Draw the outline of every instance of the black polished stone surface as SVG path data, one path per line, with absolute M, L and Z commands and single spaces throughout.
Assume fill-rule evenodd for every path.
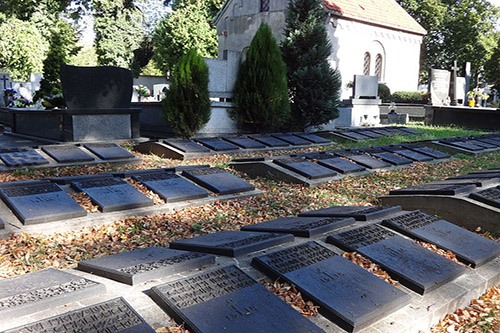
M 352 217 L 359 221 L 370 221 L 389 216 L 399 212 L 403 209 L 399 206 L 334 206 L 326 208 L 312 211 L 300 213 L 299 216 L 308 217 Z
M 235 145 L 245 149 L 253 149 L 266 148 L 266 145 L 251 139 L 247 137 L 223 137 L 223 139 Z
M 302 158 L 279 158 L 273 160 L 273 163 L 292 171 L 297 173 L 310 179 L 317 179 L 336 176 L 338 174 L 331 169 Z
M 240 147 L 231 143 L 227 141 L 225 141 L 220 138 L 196 138 L 193 140 L 215 151 L 225 151 L 238 150 L 241 148 Z
M 500 186 L 498 187 L 490 188 L 470 194 L 469 197 L 473 199 L 494 207 L 499 208 L 500 208 Z
M 74 145 L 53 145 L 51 146 L 42 146 L 41 149 L 55 160 L 60 163 L 82 162 L 87 161 L 92 161 L 96 159 L 91 156 L 80 148 Z
M 253 139 L 269 147 L 286 147 L 291 145 L 289 143 L 269 135 L 249 135 L 249 138 Z
M 135 157 L 135 155 L 131 153 L 117 145 L 112 143 L 88 143 L 83 146 L 92 152 L 92 153 L 96 155 L 100 158 L 104 160 L 127 159 L 131 159 Z
M 455 195 L 472 191 L 477 187 L 471 184 L 449 184 L 451 185 L 443 184 L 430 184 L 416 185 L 401 189 L 393 190 L 390 191 L 390 195 Z
M 178 140 L 172 139 L 168 139 L 170 140 L 163 140 L 164 143 L 173 147 L 183 152 L 190 153 L 203 153 L 210 152 L 210 149 L 201 145 L 190 140 L 184 140 L 180 139 Z
M 220 168 L 216 167 L 212 168 L 203 168 L 191 169 L 182 171 L 182 175 L 188 178 L 201 186 L 206 188 L 215 193 L 222 194 L 229 194 L 249 191 L 253 191 L 255 187 L 247 182 Z

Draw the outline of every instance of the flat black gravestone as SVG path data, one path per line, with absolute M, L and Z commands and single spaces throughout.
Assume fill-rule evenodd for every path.
M 290 133 L 272 133 L 271 136 L 286 142 L 292 145 L 309 145 L 312 143 L 311 142 L 298 136 L 294 135 Z
M 500 176 L 500 170 L 493 170 L 492 172 L 480 173 L 474 173 L 456 176 L 457 177 L 451 177 L 447 179 L 464 179 L 481 178 L 486 179 L 499 178 Z
M 441 248 L 451 251 L 456 254 L 458 259 L 474 268 L 486 263 L 500 255 L 500 244 L 443 220 L 431 215 L 418 211 L 414 211 L 403 215 L 384 220 L 382 224 L 406 235 L 410 237 L 434 244 Z
M 420 131 L 412 128 L 404 127 L 398 127 L 401 131 L 407 132 L 407 133 L 416 135 L 420 135 L 423 133 Z
M 413 163 L 413 160 L 404 157 L 390 152 L 378 152 L 374 153 L 369 153 L 379 159 L 392 164 L 395 165 L 405 165 Z
M 119 178 L 107 178 L 103 179 L 92 179 L 72 182 L 71 185 L 75 190 L 86 193 L 99 208 L 103 212 L 107 212 L 144 207 L 153 205 L 153 201 L 132 186 L 126 182 Z
M 19 219 L 25 225 L 68 219 L 85 216 L 87 212 L 63 190 L 58 185 L 44 181 L 41 181 L 28 184 L 6 188 L 0 188 L 0 196 Z
M 297 132 L 299 133 L 294 133 L 292 134 L 301 138 L 309 141 L 313 143 L 318 144 L 332 143 L 331 141 L 327 139 L 317 135 L 309 133 Z
M 85 149 L 86 148 L 103 160 L 129 159 L 134 158 L 135 155 L 122 148 L 115 144 L 111 143 L 89 143 L 84 145 Z
M 95 158 L 91 156 L 80 148 L 74 145 L 54 145 L 52 146 L 42 146 L 41 149 L 55 160 L 60 163 L 82 162 L 95 160 Z
M 289 242 L 293 241 L 294 237 L 290 234 L 265 233 L 259 232 L 229 231 L 224 231 L 171 242 L 170 248 L 175 249 L 193 251 L 216 254 L 226 256 L 236 257 L 267 248 Z
M 265 232 L 288 233 L 300 237 L 311 237 L 356 223 L 353 218 L 348 218 L 300 217 L 285 217 L 252 225 L 248 225 L 241 228 L 241 230 L 248 231 Z
M 384 146 L 381 148 L 387 151 L 392 152 L 412 160 L 421 162 L 430 161 L 434 159 L 430 156 L 426 154 L 421 153 L 414 150 L 408 149 L 402 146 Z
M 478 138 L 479 141 L 493 145 L 497 147 L 500 147 L 500 141 L 498 140 L 486 138 Z
M 318 159 L 318 164 L 332 169 L 338 172 L 343 174 L 356 172 L 360 172 L 366 170 L 366 168 L 362 166 L 342 158 L 336 157 L 329 155 L 333 157 L 322 159 Z
M 224 151 L 237 150 L 241 149 L 238 146 L 231 143 L 223 140 L 220 138 L 196 138 L 194 140 L 215 151 Z
M 374 169 L 390 167 L 392 166 L 391 164 L 375 158 L 364 154 L 341 151 L 335 151 L 334 153 L 339 156 L 347 158 L 353 161 L 358 164 L 370 169 Z
M 450 260 L 396 234 L 376 224 L 365 226 L 328 236 L 327 241 L 347 251 L 356 251 L 379 265 L 402 284 L 422 295 L 454 279 L 465 272 L 466 268 Z
M 245 149 L 251 149 L 266 148 L 266 145 L 251 139 L 247 137 L 223 137 L 223 139 L 233 144 Z
M 164 140 L 163 142 L 183 152 L 190 153 L 201 153 L 210 152 L 210 149 L 207 148 L 201 145 L 189 140 Z
M 392 195 L 451 195 L 451 196 L 472 191 L 477 187 L 471 184 L 453 184 L 449 185 L 443 184 L 424 184 L 422 185 L 417 185 L 408 187 L 403 189 L 391 190 L 389 194 Z
M 364 140 L 369 139 L 369 136 L 366 136 L 360 133 L 352 131 L 335 131 L 333 132 L 347 137 L 353 140 Z
M 0 158 L 6 165 L 10 167 L 14 167 L 34 165 L 42 165 L 47 164 L 50 162 L 37 152 L 31 149 L 21 149 L 17 151 L 15 150 L 4 152 L 0 152 Z
M 460 148 L 467 150 L 476 151 L 484 150 L 484 148 L 476 145 L 471 144 L 465 141 L 452 141 L 442 140 L 441 142 L 446 144 Z
M 344 258 L 315 242 L 310 242 L 254 258 L 252 264 L 260 269 L 273 278 L 281 278 L 295 285 L 306 299 L 311 299 L 319 306 L 319 311 L 342 328 L 349 331 L 357 330 L 365 327 L 407 304 L 410 299 L 409 295 L 392 286 Z
M 473 199 L 494 207 L 500 208 L 500 187 L 494 187 L 496 188 L 491 188 L 480 191 L 473 193 L 472 193 L 468 196 Z
M 222 194 L 229 194 L 249 191 L 253 191 L 255 187 L 245 181 L 218 167 L 211 168 L 204 168 L 185 170 L 181 174 L 199 185 L 204 187 L 215 193 Z
M 280 166 L 297 173 L 310 179 L 318 179 L 328 177 L 332 177 L 338 174 L 333 170 L 317 164 L 308 160 L 301 158 L 281 158 L 275 159 L 272 162 Z
M 253 139 L 269 147 L 286 147 L 290 144 L 286 142 L 276 138 L 269 135 L 249 135 L 249 138 Z
M 285 333 L 314 332 L 323 332 L 310 321 L 235 266 L 230 266 L 198 274 L 151 288 L 151 296 L 166 312 L 180 323 L 185 323 L 191 332 L 215 333 L 226 332 L 255 332 L 270 333 L 281 332 Z
M 439 181 L 435 181 L 430 184 L 471 184 L 476 186 L 477 187 L 484 187 L 500 183 L 500 177 L 496 177 L 498 178 L 475 178 L 453 179 L 447 179 Z
M 16 318 L 21 315 L 26 315 L 48 309 L 52 307 L 69 303 L 105 293 L 105 286 L 99 283 L 65 272 L 50 268 L 44 270 L 10 278 L 0 280 L 0 315 L 3 320 Z
M 450 155 L 446 153 L 436 150 L 432 149 L 428 147 L 415 147 L 409 146 L 410 149 L 422 154 L 427 155 L 435 159 L 443 159 L 450 158 Z
M 359 221 L 369 221 L 377 219 L 391 215 L 403 210 L 400 206 L 334 206 L 330 207 L 313 211 L 304 212 L 299 214 L 300 217 L 350 217 L 354 218 Z
M 147 247 L 128 252 L 124 252 L 112 255 L 80 262 L 78 264 L 78 269 L 84 271 L 111 279 L 130 285 L 136 285 L 151 280 L 169 276 L 175 274 L 215 263 L 215 257 L 211 255 L 193 252 L 181 251 L 157 247 Z
M 59 332 L 70 333 L 93 332 L 107 332 L 111 333 L 120 332 L 135 332 L 154 333 L 155 331 L 123 298 L 117 298 L 108 301 L 51 317 L 40 321 L 5 331 L 5 333 L 20 333 L 35 332 L 54 333 Z
M 496 149 L 499 147 L 496 145 L 492 144 L 478 140 L 471 140 L 473 139 L 469 140 L 468 139 L 467 143 L 484 148 L 485 149 Z
M 168 203 L 190 200 L 207 197 L 208 196 L 208 192 L 185 179 L 173 173 L 153 173 L 149 174 L 144 174 L 132 176 L 132 178 L 139 181 L 149 189 L 156 193 Z
M 358 133 L 359 133 L 372 139 L 374 139 L 382 137 L 383 135 L 367 130 L 355 130 L 357 131 L 352 131 Z

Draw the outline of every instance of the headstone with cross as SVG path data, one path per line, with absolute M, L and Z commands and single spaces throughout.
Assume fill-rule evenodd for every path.
M 10 74 L 5 73 L 1 68 L 0 71 L 0 107 L 5 107 L 6 105 L 6 103 L 4 99 L 4 92 L 3 90 L 11 87 L 10 76 Z
M 457 61 L 454 61 L 451 69 L 450 88 L 449 95 L 451 100 L 450 105 L 455 106 L 457 105 L 457 93 L 456 89 L 457 85 L 457 73 L 459 69 L 457 65 Z

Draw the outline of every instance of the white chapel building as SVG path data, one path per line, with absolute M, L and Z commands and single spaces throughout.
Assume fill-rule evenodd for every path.
M 332 47 L 330 61 L 332 68 L 338 68 L 341 74 L 343 90 L 342 99 L 350 98 L 351 89 L 346 88 L 346 84 L 353 80 L 354 75 L 377 75 L 380 83 L 385 83 L 392 91 L 417 91 L 418 84 L 421 42 L 426 30 L 420 25 L 394 0 L 319 0 L 324 2 L 325 8 L 328 12 L 327 31 Z M 269 23 L 277 40 L 282 38 L 285 25 L 285 12 L 290 0 L 227 0 L 214 21 L 217 26 L 219 59 L 228 59 L 228 54 L 245 53 L 262 21 Z

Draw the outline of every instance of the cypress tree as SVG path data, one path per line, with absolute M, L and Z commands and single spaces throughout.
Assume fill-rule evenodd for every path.
M 262 132 L 278 130 L 289 120 L 290 107 L 288 99 L 286 77 L 286 68 L 279 48 L 268 24 L 262 23 L 252 41 L 245 60 L 240 65 L 234 91 L 234 100 L 235 108 L 230 114 L 236 121 L 239 129 L 246 132 Z
M 170 76 L 171 85 L 163 102 L 163 108 L 166 121 L 176 134 L 188 138 L 198 131 L 210 120 L 211 110 L 211 103 L 209 97 L 208 84 L 209 76 L 208 67 L 203 59 L 195 50 L 191 50 L 184 56 L 178 62 Z
M 338 109 L 341 85 L 340 75 L 338 71 L 331 68 L 328 62 L 328 58 L 331 53 L 331 45 L 326 34 L 326 12 L 322 5 L 320 0 L 291 0 L 286 15 L 285 37 L 281 45 L 284 60 L 287 67 L 287 76 L 291 106 L 291 116 L 290 127 L 295 130 L 303 130 L 308 127 L 316 127 L 338 117 Z

